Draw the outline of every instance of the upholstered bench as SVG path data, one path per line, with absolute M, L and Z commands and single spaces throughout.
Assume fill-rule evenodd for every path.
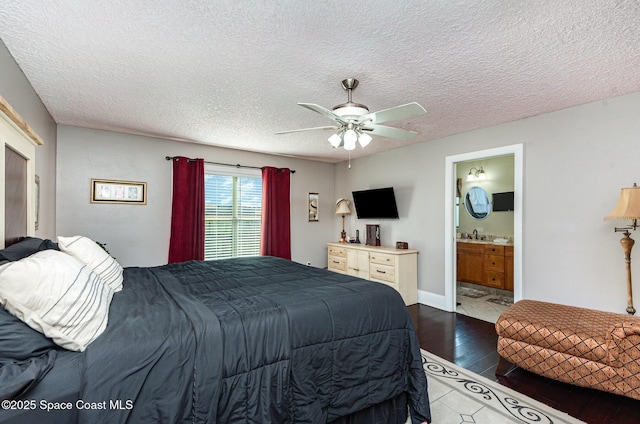
M 631 316 L 557 304 L 522 299 L 506 310 L 495 323 L 498 336 L 497 350 L 501 358 L 495 375 L 504 375 L 515 365 L 543 376 L 575 385 L 592 388 L 640 399 L 640 318 Z

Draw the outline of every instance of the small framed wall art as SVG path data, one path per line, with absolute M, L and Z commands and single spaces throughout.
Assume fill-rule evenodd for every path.
M 110 203 L 125 204 L 146 205 L 147 199 L 147 182 L 141 182 L 114 180 L 91 179 L 91 203 Z
M 319 220 L 318 208 L 319 198 L 319 193 L 308 193 L 308 222 L 318 222 Z

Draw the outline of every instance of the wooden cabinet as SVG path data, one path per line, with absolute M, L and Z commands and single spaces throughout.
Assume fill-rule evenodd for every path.
M 369 246 L 357 244 L 339 243 L 328 243 L 328 270 L 355 276 L 365 279 L 382 283 L 392 287 L 399 292 L 407 305 L 417 303 L 417 250 L 411 249 L 398 249 L 382 246 Z
M 346 249 L 346 260 L 347 274 L 366 279 L 370 278 L 369 277 L 369 256 L 368 252 L 360 250 L 352 249 Z
M 336 272 L 345 273 L 347 272 L 346 259 L 346 249 L 340 246 L 328 246 L 328 269 Z
M 480 244 L 457 243 L 457 280 L 460 281 L 478 284 L 483 284 L 484 280 L 484 245 Z
M 484 266 L 485 276 L 483 285 L 491 287 L 502 289 L 504 288 L 504 246 L 498 246 L 487 244 L 484 247 Z
M 484 243 L 473 243 L 457 242 L 457 281 L 473 283 L 500 289 L 513 290 L 513 247 Z
M 504 263 L 505 265 L 505 281 L 504 286 L 505 290 L 514 291 L 514 265 L 513 246 L 506 246 L 505 249 Z

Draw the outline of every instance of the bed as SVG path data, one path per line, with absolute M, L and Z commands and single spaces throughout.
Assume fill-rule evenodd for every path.
M 0 365 L 1 423 L 235 423 L 405 423 L 409 413 L 414 424 L 430 421 L 427 385 L 413 323 L 399 294 L 388 286 L 272 257 L 258 257 L 211 261 L 194 261 L 149 268 L 124 268 L 119 289 L 109 290 L 108 324 L 85 348 L 64 348 L 20 320 L 4 308 L 0 308 Z M 28 237 L 30 256 L 2 256 L 6 265 L 0 265 L 0 290 L 3 283 L 3 266 L 45 254 L 57 258 L 70 252 L 59 252 L 60 243 Z

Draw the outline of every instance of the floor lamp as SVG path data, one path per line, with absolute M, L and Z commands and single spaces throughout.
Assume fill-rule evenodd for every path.
M 640 188 L 634 183 L 633 187 L 627 188 L 622 188 L 618 202 L 613 211 L 604 220 L 632 220 L 631 225 L 624 227 L 615 227 L 614 232 L 623 232 L 623 236 L 620 242 L 622 246 L 625 256 L 627 279 L 627 286 L 628 304 L 626 311 L 631 315 L 635 314 L 636 310 L 633 305 L 631 270 L 631 251 L 635 241 L 630 236 L 629 230 L 633 229 L 635 231 L 638 225 L 638 219 L 640 219 Z
M 346 243 L 346 235 L 344 221 L 344 216 L 352 214 L 349 207 L 350 201 L 347 199 L 341 198 L 336 201 L 336 215 L 342 215 L 342 228 L 341 237 L 339 241 L 342 243 Z

